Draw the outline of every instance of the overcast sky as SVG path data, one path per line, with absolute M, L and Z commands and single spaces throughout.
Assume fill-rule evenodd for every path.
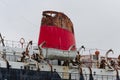
M 78 48 L 82 45 L 83 45 L 88 48 L 95 48 L 100 49 L 107 50 L 111 48 L 115 51 L 115 55 L 118 55 L 120 52 L 120 0 L 0 0 L 0 31 L 5 38 L 5 39 L 19 41 L 21 37 L 25 38 L 26 41 L 33 40 L 36 44 L 38 41 L 38 36 L 40 27 L 40 23 L 42 16 L 42 11 L 47 10 L 53 10 L 61 12 L 63 12 L 70 18 L 74 25 L 74 27 L 76 42 L 77 48 Z

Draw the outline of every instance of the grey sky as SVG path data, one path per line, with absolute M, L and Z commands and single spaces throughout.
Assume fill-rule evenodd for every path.
M 86 47 L 91 48 L 105 49 L 106 50 L 112 48 L 115 52 L 115 54 L 119 54 L 120 52 L 120 35 L 119 37 L 120 31 L 120 0 L 76 0 L 0 0 L 0 31 L 5 37 L 5 39 L 19 41 L 20 38 L 22 37 L 26 39 L 26 41 L 32 40 L 37 43 L 38 39 L 39 29 L 42 12 L 42 11 L 47 10 L 53 10 L 63 12 L 70 18 L 74 25 L 75 34 L 77 47 L 80 47 L 81 45 L 85 45 Z

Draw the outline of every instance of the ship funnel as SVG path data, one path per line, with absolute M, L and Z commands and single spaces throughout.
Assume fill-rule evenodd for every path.
M 64 13 L 53 11 L 43 11 L 43 16 L 41 22 L 39 37 L 38 41 L 38 45 L 39 47 L 42 42 L 43 42 L 47 43 L 41 47 L 52 48 L 64 50 L 69 50 L 70 46 L 75 44 L 75 39 L 73 25 L 71 21 Z M 75 46 L 70 50 L 75 50 L 76 48 L 76 46 Z

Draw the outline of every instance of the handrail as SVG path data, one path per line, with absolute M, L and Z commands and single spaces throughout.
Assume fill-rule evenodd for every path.
M 8 40 L 4 40 L 5 47 L 6 46 L 7 46 L 15 48 L 21 48 L 21 43 L 18 41 Z M 27 46 L 28 42 L 26 42 L 23 44 L 23 48 L 25 48 Z M 37 43 L 33 43 L 32 46 L 37 46 Z

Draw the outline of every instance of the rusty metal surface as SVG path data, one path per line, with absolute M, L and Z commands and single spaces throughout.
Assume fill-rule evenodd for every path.
M 73 23 L 71 21 L 64 13 L 53 11 L 44 11 L 43 13 L 42 22 L 41 20 L 41 25 L 45 25 L 54 26 L 60 27 L 67 30 L 72 32 L 73 34 L 74 32 L 73 27 Z

